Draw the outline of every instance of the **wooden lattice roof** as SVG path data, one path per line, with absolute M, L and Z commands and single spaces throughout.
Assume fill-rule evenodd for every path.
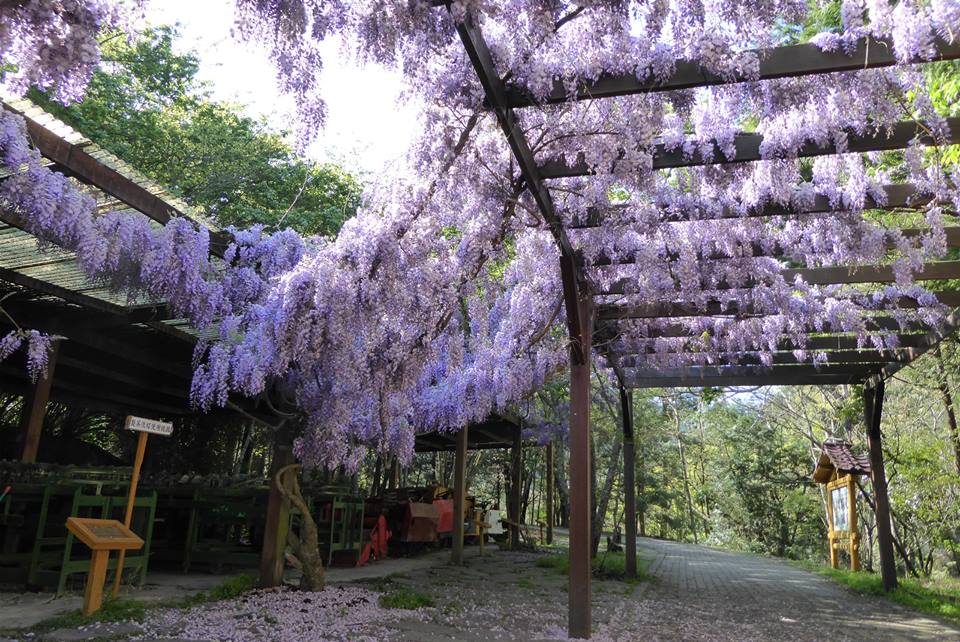
M 153 416 L 185 415 L 191 412 L 189 401 L 192 351 L 199 333 L 185 320 L 172 318 L 163 302 L 132 299 L 86 280 L 74 254 L 55 247 L 38 248 L 37 239 L 27 232 L 14 212 L 0 211 L 0 294 L 3 308 L 20 326 L 67 338 L 61 342 L 51 398 L 107 411 L 140 412 Z M 141 212 L 159 226 L 175 216 L 185 216 L 212 230 L 211 252 L 222 256 L 227 236 L 163 187 L 27 100 L 4 100 L 3 108 L 24 116 L 31 141 L 53 169 L 72 178 L 95 199 L 101 212 L 120 210 Z M 22 393 L 29 385 L 24 366 L 13 359 L 0 365 L 0 388 Z M 12 327 L 7 318 L 0 318 L 0 330 Z
M 751 363 L 751 355 L 724 353 L 715 365 L 672 368 L 644 366 L 638 357 L 652 352 L 648 342 L 634 341 L 628 325 L 633 319 L 732 318 L 763 315 L 762 311 L 736 309 L 719 300 L 696 306 L 684 301 L 630 301 L 632 278 L 619 279 L 597 292 L 591 289 L 583 257 L 573 249 L 567 230 L 617 225 L 618 206 L 588 211 L 586 217 L 570 217 L 557 210 L 551 191 L 551 179 L 590 175 L 593 170 L 583 157 L 537 160 L 521 125 L 518 110 L 569 101 L 600 101 L 618 96 L 745 82 L 758 79 L 737 76 L 722 78 L 689 61 L 677 60 L 673 76 L 664 81 L 639 78 L 631 72 L 620 76 L 605 75 L 572 89 L 559 78 L 546 101 L 538 101 L 522 88 L 508 83 L 499 75 L 482 32 L 468 15 L 457 31 L 484 91 L 486 107 L 494 113 L 530 192 L 561 253 L 561 273 L 571 338 L 584 336 L 584 313 L 593 324 L 592 341 L 625 387 L 738 386 L 852 384 L 887 378 L 958 328 L 960 299 L 956 291 L 936 291 L 937 300 L 953 310 L 938 328 L 917 323 L 903 328 L 886 310 L 868 319 L 868 333 L 895 333 L 900 347 L 890 350 L 862 349 L 855 334 L 825 327 L 810 328 L 804 347 L 784 336 L 769 364 Z M 772 48 L 759 52 L 759 80 L 885 67 L 897 64 L 890 42 L 864 37 L 848 52 L 826 52 L 811 44 Z M 743 132 L 734 138 L 735 155 L 729 159 L 717 146 L 712 154 L 671 149 L 662 144 L 652 149 L 652 167 L 658 169 L 761 161 L 762 134 Z M 896 282 L 891 265 L 796 267 L 780 271 L 787 283 L 799 276 L 810 285 L 854 285 L 868 287 Z M 911 144 L 934 144 L 919 123 L 907 121 L 873 131 L 848 133 L 849 144 L 844 153 L 902 149 Z M 664 212 L 661 221 L 742 219 L 746 217 L 798 216 L 839 211 L 821 194 L 802 211 L 768 204 L 745 212 Z M 883 209 L 913 209 L 930 202 L 910 184 L 884 185 L 888 200 Z M 929 261 L 916 275 L 917 282 L 960 279 L 960 260 Z M 960 41 L 935 40 L 937 60 L 960 59 Z M 688 326 L 679 323 L 645 334 L 641 338 L 691 336 Z M 828 364 L 819 365 L 795 357 L 795 348 L 827 352 Z M 838 149 L 809 142 L 796 155 L 806 157 L 838 154 Z M 631 264 L 630 257 L 591 257 L 589 267 Z M 949 144 L 960 144 L 960 118 L 948 118 Z M 784 248 L 745 248 L 744 255 L 779 256 Z M 946 229 L 948 248 L 960 248 L 960 227 Z M 902 309 L 917 308 L 917 301 L 903 297 L 895 303 Z M 902 229 L 906 237 L 920 235 L 921 229 Z M 736 287 L 720 282 L 716 290 Z M 735 286 L 753 288 L 754 282 Z

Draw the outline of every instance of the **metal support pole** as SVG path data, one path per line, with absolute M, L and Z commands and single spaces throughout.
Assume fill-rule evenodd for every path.
M 25 463 L 36 463 L 47 404 L 49 400 L 59 349 L 60 340 L 53 340 L 48 360 L 46 376 L 39 377 L 24 397 L 22 404 L 20 423 L 20 428 L 22 443 L 21 461 Z
M 864 388 L 864 409 L 871 467 L 871 478 L 873 487 L 882 582 L 885 591 L 890 591 L 898 587 L 894 554 L 888 493 L 882 448 L 881 422 L 884 391 L 884 384 L 882 380 L 873 386 Z
M 468 429 L 465 425 L 457 435 L 454 477 L 454 525 L 451 559 L 452 564 L 461 565 L 463 561 L 464 529 L 464 513 L 466 493 L 466 470 L 468 435 Z
M 294 462 L 292 448 L 289 444 L 280 442 L 278 437 L 278 442 L 274 446 L 274 453 L 270 471 L 268 501 L 260 564 L 259 587 L 264 588 L 279 586 L 283 582 L 284 553 L 289 525 L 289 502 L 276 487 L 274 477 L 281 468 Z
M 518 550 L 520 546 L 520 530 L 523 519 L 521 508 L 522 498 L 522 452 L 521 429 L 518 425 L 514 433 L 511 454 L 511 483 L 510 488 L 512 513 L 510 517 L 515 526 L 511 530 L 511 550 Z
M 568 310 L 568 315 L 578 315 L 580 334 L 571 336 L 570 351 L 570 426 L 569 436 L 570 460 L 569 466 L 570 500 L 570 531 L 569 556 L 570 560 L 568 602 L 568 632 L 570 638 L 589 638 L 591 633 L 591 509 L 590 406 L 591 349 L 593 306 L 590 297 L 577 296 L 577 310 Z
M 635 488 L 635 455 L 632 404 L 632 392 L 620 387 L 620 395 L 624 440 L 624 471 L 623 480 L 625 511 L 625 572 L 627 577 L 636 577 L 637 571 L 636 545 L 637 535 L 636 503 Z
M 552 545 L 553 541 L 554 512 L 555 478 L 555 451 L 553 442 L 551 440 L 546 446 L 546 489 L 545 494 L 546 524 L 546 544 Z

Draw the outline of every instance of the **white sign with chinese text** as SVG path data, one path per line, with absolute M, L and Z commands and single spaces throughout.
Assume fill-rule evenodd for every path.
M 173 423 L 132 416 L 128 416 L 125 423 L 125 428 L 129 430 L 154 434 L 165 436 L 171 436 L 173 429 Z

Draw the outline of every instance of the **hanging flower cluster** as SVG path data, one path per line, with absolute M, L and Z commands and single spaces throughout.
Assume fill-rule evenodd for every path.
M 565 346 L 556 246 L 518 172 L 456 31 L 466 15 L 483 31 L 499 74 L 515 92 L 534 99 L 516 114 L 539 163 L 569 170 L 548 182 L 585 272 L 601 303 L 680 304 L 704 311 L 719 304 L 722 313 L 611 324 L 608 340 L 636 351 L 641 365 L 664 367 L 758 359 L 767 365 L 787 341 L 799 358 L 821 363 L 827 354 L 806 349 L 810 331 L 848 332 L 863 346 L 892 349 L 897 329 L 941 322 L 943 307 L 913 280 L 922 263 L 945 253 L 944 210 L 959 205 L 956 177 L 942 164 L 939 146 L 948 142 L 947 120 L 933 108 L 919 63 L 935 56 L 937 43 L 960 34 L 958 1 L 844 0 L 842 29 L 813 39 L 822 49 L 845 51 L 867 35 L 891 42 L 899 66 L 760 81 L 761 48 L 780 44 L 808 14 L 805 0 L 635 2 L 528 0 L 459 0 L 444 8 L 426 0 L 238 0 L 238 30 L 245 38 L 269 38 L 282 86 L 298 98 L 306 130 L 315 128 L 324 110 L 316 92 L 320 37 L 338 32 L 363 57 L 400 67 L 425 106 L 421 133 L 407 160 L 367 193 L 364 206 L 332 242 L 302 239 L 289 232 L 233 231 L 235 242 L 223 262 L 209 260 L 209 234 L 182 218 L 159 229 L 125 212 L 96 216 L 90 202 L 67 179 L 41 166 L 14 118 L 0 118 L 0 153 L 13 177 L 3 182 L 0 195 L 41 241 L 74 250 L 91 279 L 165 301 L 199 327 L 217 325 L 218 335 L 198 348 L 192 397 L 201 408 L 225 403 L 231 393 L 280 396 L 305 416 L 297 453 L 308 463 L 355 466 L 367 444 L 409 457 L 416 429 L 455 428 L 527 396 L 563 365 Z M 664 82 L 676 72 L 680 60 L 729 83 L 587 101 L 556 100 L 605 75 L 628 74 L 646 82 Z M 788 267 L 859 266 L 891 262 L 897 282 L 883 289 L 812 285 L 783 271 Z M 908 181 L 925 207 L 911 224 L 923 227 L 911 235 L 881 227 L 869 210 L 885 205 L 884 184 Z M 919 121 L 916 138 L 893 173 L 890 155 L 853 153 L 851 138 L 880 133 L 903 119 Z M 759 217 L 766 208 L 803 211 L 825 198 L 835 212 Z M 757 161 L 738 157 L 741 131 L 761 136 Z M 684 167 L 659 167 L 665 154 Z M 911 311 L 897 306 L 904 296 L 917 303 Z M 599 226 L 578 225 L 599 217 Z

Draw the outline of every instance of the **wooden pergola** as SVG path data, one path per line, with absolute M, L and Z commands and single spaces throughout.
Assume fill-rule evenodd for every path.
M 0 294 L 5 315 L 0 315 L 0 328 L 4 333 L 17 325 L 59 337 L 45 377 L 32 384 L 23 365 L 12 359 L 0 365 L 0 388 L 26 396 L 21 419 L 22 449 L 18 457 L 27 462 L 36 461 L 47 400 L 54 400 L 102 411 L 169 419 L 192 414 L 189 396 L 192 374 L 191 361 L 198 334 L 187 320 L 174 318 L 163 303 L 132 300 L 87 280 L 74 254 L 52 246 L 38 252 L 37 242 L 14 212 L 0 210 Z M 2 108 L 24 117 L 30 139 L 50 168 L 75 179 L 97 202 L 99 212 L 122 210 L 141 213 L 160 226 L 175 216 L 188 217 L 212 231 L 211 253 L 222 257 L 228 238 L 153 181 L 29 101 L 7 100 Z M 247 401 L 236 400 L 237 408 L 249 413 L 258 413 Z
M 714 365 L 659 368 L 644 366 L 641 356 L 650 352 L 647 334 L 631 342 L 629 321 L 697 317 L 763 316 L 764 310 L 735 310 L 718 299 L 703 306 L 673 300 L 623 304 L 615 298 L 631 293 L 631 279 L 621 279 L 605 290 L 593 290 L 582 259 L 572 246 L 567 230 L 604 226 L 617 217 L 617 206 L 603 212 L 595 209 L 565 225 L 552 196 L 550 179 L 590 175 L 593 171 L 582 156 L 570 164 L 562 159 L 536 160 L 516 110 L 543 106 L 522 88 L 511 85 L 499 75 L 483 35 L 468 13 L 457 31 L 484 91 L 486 108 L 496 116 L 524 182 L 557 244 L 570 343 L 570 545 L 569 636 L 588 638 L 591 632 L 590 372 L 593 349 L 597 349 L 617 376 L 622 407 L 624 443 L 627 572 L 636 573 L 636 533 L 632 388 L 672 387 L 863 384 L 883 583 L 887 589 L 897 586 L 880 430 L 885 380 L 955 331 L 960 320 L 955 309 L 939 328 L 915 324 L 904 329 L 891 317 L 879 314 L 869 320 L 868 332 L 896 333 L 899 345 L 895 350 L 860 349 L 856 335 L 829 328 L 810 328 L 804 347 L 784 336 L 767 367 L 740 354 L 724 354 Z M 864 37 L 850 55 L 824 52 L 810 44 L 782 47 L 760 51 L 760 80 L 884 67 L 897 64 L 889 42 Z M 577 88 L 573 94 L 557 79 L 547 104 L 743 82 L 757 78 L 721 78 L 692 62 L 678 60 L 673 75 L 665 81 L 641 79 L 632 74 L 605 76 Z M 880 284 L 896 282 L 891 265 L 786 268 L 780 273 L 789 281 L 799 276 L 810 285 L 847 284 Z M 759 161 L 762 134 L 742 133 L 735 138 L 736 158 L 729 160 L 717 148 L 712 156 L 687 155 L 660 145 L 653 150 L 653 169 Z M 820 214 L 836 211 L 825 195 L 818 195 L 811 206 L 799 210 L 770 205 L 744 212 L 664 212 L 661 221 L 716 220 Z M 849 145 L 844 153 L 903 149 L 923 130 L 912 120 L 868 134 L 849 133 Z M 892 184 L 884 187 L 888 197 L 883 209 L 916 209 L 930 201 L 908 184 Z M 960 261 L 928 262 L 916 276 L 917 281 L 960 279 Z M 820 366 L 797 359 L 793 351 L 797 348 L 827 352 L 828 363 Z M 940 60 L 960 59 L 960 42 L 948 43 L 939 39 L 934 43 Z M 807 157 L 839 153 L 833 146 L 820 147 L 810 141 L 797 155 Z M 655 336 L 684 337 L 692 333 L 681 323 L 664 325 Z M 940 302 L 952 309 L 960 305 L 960 294 L 942 290 L 935 293 Z M 960 119 L 948 119 L 951 144 L 960 143 Z M 601 257 L 589 266 L 631 263 L 630 258 Z M 948 246 L 960 248 L 960 228 L 947 229 Z M 749 248 L 761 256 L 780 256 L 784 248 Z M 918 308 L 919 302 L 905 297 L 895 302 L 902 309 Z M 923 230 L 905 229 L 904 236 L 918 236 Z M 916 142 L 924 146 L 935 142 L 922 135 Z M 721 283 L 718 290 L 735 286 Z M 879 204 L 869 200 L 865 209 Z M 434 0 L 439 7 L 450 3 Z

